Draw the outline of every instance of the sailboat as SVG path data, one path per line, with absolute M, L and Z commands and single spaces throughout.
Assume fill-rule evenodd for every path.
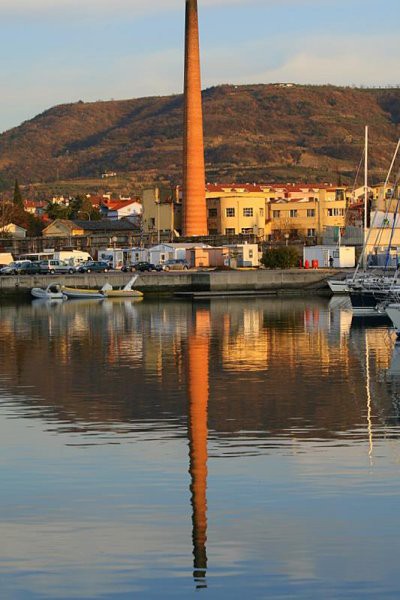
M 373 221 L 368 231 L 368 129 L 366 126 L 365 135 L 365 158 L 364 203 L 364 242 L 362 252 L 355 272 L 352 280 L 347 282 L 354 316 L 383 315 L 387 314 L 381 308 L 381 303 L 388 299 L 394 293 L 400 292 L 400 286 L 397 281 L 397 269 L 394 276 L 389 276 L 385 273 L 388 262 L 387 258 L 384 274 L 380 276 L 367 274 L 367 254 L 368 244 L 371 234 L 374 229 L 374 224 L 377 214 L 376 210 Z M 400 140 L 399 140 L 387 175 L 383 189 L 386 190 L 400 146 Z M 386 257 L 390 256 L 390 249 L 396 222 L 397 208 L 396 208 Z M 384 222 L 388 221 L 387 216 L 389 215 L 390 203 L 388 203 L 386 209 Z M 359 273 L 361 266 L 363 270 L 361 274 Z
M 331 279 L 327 282 L 330 288 L 333 293 L 350 293 L 352 284 L 356 279 L 361 262 L 365 260 L 365 252 L 367 240 L 367 231 L 368 197 L 368 125 L 365 129 L 364 164 L 364 216 L 363 239 L 363 250 L 355 272 L 353 275 L 349 276 L 345 279 Z M 339 239 L 338 243 L 340 246 L 340 228 L 339 231 Z M 356 180 L 359 172 L 357 169 L 357 173 Z M 364 272 L 365 270 L 365 263 L 364 265 Z
M 374 229 L 377 212 L 374 215 L 373 221 L 368 228 L 368 125 L 365 129 L 364 174 L 364 215 L 363 238 L 363 249 L 355 271 L 353 275 L 343 280 L 328 280 L 328 285 L 333 293 L 349 293 L 352 304 L 353 310 L 356 314 L 360 314 L 364 315 L 369 312 L 375 311 L 376 305 L 386 297 L 388 293 L 397 289 L 398 285 L 396 277 L 386 275 L 386 269 L 383 275 L 372 274 L 367 272 L 367 252 L 371 233 Z M 399 140 L 384 184 L 383 189 L 386 190 L 400 147 L 400 140 Z M 383 222 L 388 222 L 388 218 L 390 207 L 390 201 L 387 205 L 385 215 Z M 382 226 L 381 231 L 375 243 L 376 246 L 382 234 Z M 392 240 L 395 223 L 394 218 L 391 240 Z M 387 255 L 389 258 L 391 239 L 390 241 Z

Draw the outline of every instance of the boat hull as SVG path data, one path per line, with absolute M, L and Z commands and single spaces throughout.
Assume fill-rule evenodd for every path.
M 49 300 L 65 300 L 66 298 L 66 294 L 65 296 L 63 292 L 53 292 L 39 288 L 32 288 L 31 290 L 31 294 L 34 298 L 38 299 Z
M 350 299 L 354 316 L 386 316 L 384 311 L 377 310 L 378 305 L 387 297 L 387 292 L 381 292 L 363 290 L 355 291 L 354 290 L 349 292 Z
M 69 288 L 64 286 L 62 289 L 63 294 L 69 299 L 104 299 L 104 294 L 98 290 L 90 289 Z
M 400 304 L 396 303 L 392 303 L 394 304 L 389 304 L 385 309 L 388 316 L 392 322 L 394 327 L 396 328 L 396 330 L 400 331 Z
M 141 298 L 143 297 L 143 293 L 136 290 L 125 291 L 123 290 L 111 290 L 107 291 L 104 291 L 103 296 L 106 298 Z
M 348 284 L 346 280 L 328 280 L 327 282 L 329 287 L 334 294 L 345 294 L 349 292 Z

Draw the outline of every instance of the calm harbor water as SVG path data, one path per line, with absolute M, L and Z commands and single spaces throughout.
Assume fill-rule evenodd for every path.
M 400 352 L 386 323 L 354 323 L 346 303 L 316 298 L 217 300 L 198 305 L 185 302 L 68 302 L 57 304 L 0 305 L 0 475 L 0 586 L 2 599 L 85 598 L 244 598 L 394 598 L 399 596 L 398 559 L 400 552 Z

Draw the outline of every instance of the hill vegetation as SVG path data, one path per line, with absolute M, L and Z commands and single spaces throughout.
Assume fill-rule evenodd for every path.
M 352 182 L 363 151 L 364 126 L 369 123 L 371 134 L 371 173 L 375 180 L 383 179 L 400 132 L 400 89 L 361 89 L 327 86 L 270 85 L 221 86 L 203 91 L 207 178 L 211 182 L 333 181 Z M 5 185 L 11 187 L 16 178 L 23 184 L 38 182 L 55 182 L 60 179 L 97 178 L 105 171 L 115 171 L 136 186 L 165 180 L 175 184 L 181 183 L 182 126 L 182 96 L 168 96 L 116 101 L 59 105 L 0 135 L 0 177 Z

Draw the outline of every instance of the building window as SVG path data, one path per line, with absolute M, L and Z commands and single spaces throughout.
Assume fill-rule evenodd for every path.
M 342 208 L 328 208 L 327 211 L 329 217 L 336 216 L 343 216 L 344 214 L 344 209 Z
M 344 190 L 337 190 L 336 189 L 335 196 L 336 201 L 343 201 L 345 198 L 344 194 Z
M 252 259 L 253 257 L 253 250 L 250 249 L 249 252 L 249 258 Z
M 249 235 L 253 234 L 253 228 L 249 227 L 251 228 L 242 228 L 241 233 L 244 235 Z
M 315 209 L 307 209 L 307 217 L 315 217 Z
M 235 217 L 235 208 L 226 208 L 226 217 Z
M 225 235 L 235 235 L 235 228 L 226 228 L 225 231 Z
M 307 236 L 310 237 L 315 237 L 316 233 L 316 232 L 315 228 L 311 228 L 307 229 Z
M 243 211 L 243 216 L 246 217 L 253 217 L 253 208 L 244 208 Z
M 217 208 L 210 208 L 208 211 L 208 215 L 210 218 L 217 217 L 218 213 Z
M 262 218 L 264 215 L 264 208 L 260 208 L 259 210 L 259 214 Z
M 273 218 L 280 218 L 280 210 L 273 210 Z
M 296 209 L 292 209 L 291 211 L 290 209 L 290 218 L 296 218 L 297 216 L 297 211 Z

